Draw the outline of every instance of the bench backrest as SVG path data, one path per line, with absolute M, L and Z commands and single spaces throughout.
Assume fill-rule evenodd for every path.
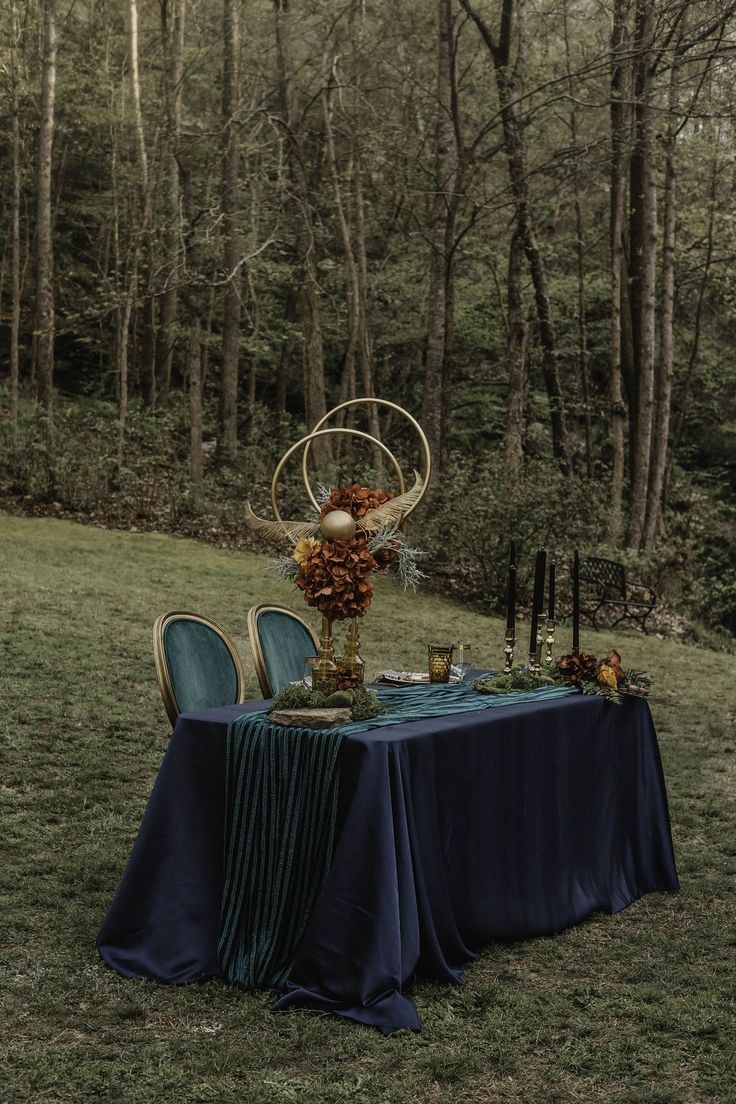
M 605 589 L 609 595 L 625 598 L 626 592 L 624 565 L 615 561 L 594 557 L 585 557 L 580 564 L 580 580 L 593 585 L 597 591 Z

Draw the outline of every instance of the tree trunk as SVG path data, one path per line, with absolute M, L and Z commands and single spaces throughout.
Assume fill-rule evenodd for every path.
M 698 358 L 702 328 L 702 317 L 704 301 L 710 278 L 713 257 L 715 216 L 716 208 L 720 145 L 720 129 L 713 134 L 713 157 L 711 167 L 708 195 L 708 227 L 706 241 L 706 252 L 698 294 L 693 329 L 693 337 L 687 364 L 673 432 L 668 469 L 671 469 L 672 458 L 677 449 L 688 409 L 694 369 Z
M 523 245 L 518 229 L 512 235 L 509 250 L 507 292 L 507 345 L 509 381 L 508 385 L 507 420 L 504 438 L 504 461 L 505 477 L 509 482 L 521 477 L 523 465 L 523 407 L 526 367 L 526 348 L 528 331 L 521 289 L 522 264 L 524 257 Z
M 239 0 L 224 0 L 223 117 L 223 167 L 222 182 L 223 256 L 226 278 L 223 307 L 222 355 L 222 373 L 220 399 L 220 417 L 222 432 L 220 452 L 225 459 L 232 460 L 237 450 L 238 390 L 241 301 L 239 202 L 239 148 L 238 133 L 240 101 L 239 68 L 240 39 L 239 12 Z
M 249 270 L 246 280 L 251 306 L 252 328 L 252 335 L 254 350 L 250 358 L 247 383 L 247 410 L 248 432 L 252 426 L 255 416 L 258 368 L 259 364 L 259 349 L 261 337 L 261 320 L 260 305 L 252 275 Z
M 189 372 L 190 443 L 190 471 L 192 494 L 192 505 L 196 508 L 200 503 L 203 475 L 202 420 L 202 368 L 201 323 L 199 315 L 195 310 L 193 322 L 190 329 Z
M 19 343 L 21 294 L 20 271 L 20 213 L 21 191 L 20 106 L 19 78 L 17 54 L 19 33 L 16 0 L 11 0 L 10 53 L 10 70 L 12 103 L 11 144 L 12 175 L 11 236 L 11 305 L 10 359 L 10 416 L 17 432 L 19 406 Z
M 36 243 L 36 330 L 38 334 L 37 347 L 37 398 L 47 412 L 51 414 L 54 362 L 54 307 L 52 222 L 51 199 L 52 155 L 55 117 L 56 47 L 56 17 L 55 0 L 44 0 L 43 7 L 44 20 L 43 31 L 43 61 L 38 158 Z
M 297 293 L 294 287 L 290 286 L 287 293 L 284 309 L 284 320 L 288 328 L 286 334 L 281 343 L 278 366 L 276 372 L 276 382 L 274 402 L 275 408 L 278 412 L 285 412 L 287 395 L 296 346 L 296 339 L 291 327 L 297 322 Z
M 181 250 L 180 184 L 178 163 L 183 71 L 183 53 L 186 0 L 163 0 L 161 7 L 161 26 L 164 55 L 164 81 L 166 116 L 166 138 L 164 172 L 165 180 L 165 219 L 164 246 L 166 253 L 166 287 L 161 297 L 159 339 L 156 359 L 159 402 L 166 404 L 171 383 L 178 303 L 178 278 Z
M 151 294 L 151 276 L 153 268 L 152 243 L 150 233 L 152 210 L 152 183 L 145 135 L 140 80 L 137 0 L 127 0 L 128 29 L 128 63 L 134 126 L 140 179 L 141 205 L 140 227 L 134 229 L 135 238 L 131 251 L 130 274 L 131 278 L 126 295 L 125 313 L 135 314 L 134 337 L 134 353 L 137 376 L 142 379 L 150 407 L 155 410 L 158 398 L 155 365 L 155 306 Z M 121 380 L 121 451 L 126 428 L 127 402 L 122 403 L 123 389 Z M 138 309 L 140 268 L 143 267 L 145 290 L 142 306 Z M 128 335 L 126 329 L 124 363 L 126 395 L 128 372 Z M 148 263 L 141 266 L 141 257 L 147 258 Z
M 617 546 L 621 538 L 623 518 L 624 446 L 624 434 L 626 413 L 622 388 L 622 347 L 623 343 L 622 298 L 627 292 L 624 286 L 624 256 L 623 235 L 626 197 L 626 108 L 624 103 L 627 89 L 626 72 L 627 63 L 622 56 L 626 40 L 626 15 L 629 0 L 615 0 L 611 47 L 611 196 L 610 219 L 611 251 L 611 365 L 609 387 L 611 462 L 610 505 L 608 531 L 608 541 Z
M 332 122 L 331 84 L 335 77 L 334 69 L 337 59 L 333 58 L 332 71 L 328 73 L 326 64 L 323 77 L 322 108 L 328 161 L 331 175 L 335 210 L 342 244 L 347 311 L 347 334 L 341 390 L 341 399 L 345 401 L 356 397 L 356 355 L 359 337 L 359 296 L 357 268 L 350 230 L 343 200 Z
M 127 12 L 128 16 L 128 53 L 129 75 L 133 105 L 134 127 L 136 138 L 141 184 L 143 192 L 147 192 L 148 182 L 148 162 L 141 104 L 139 65 L 137 0 L 128 0 Z
M 129 368 L 129 338 L 138 277 L 137 264 L 137 253 L 135 249 L 131 269 L 128 274 L 128 281 L 124 303 L 120 315 L 119 335 L 116 352 L 117 356 L 118 402 L 119 406 L 118 423 L 118 442 L 117 459 L 118 473 L 122 470 L 124 459 L 124 448 L 127 423 Z
M 123 305 L 120 314 L 119 339 L 116 346 L 119 412 L 118 447 L 118 470 L 122 468 L 124 457 L 124 446 L 127 424 L 129 380 L 129 351 L 131 322 L 137 319 L 136 304 L 138 299 L 140 258 L 148 236 L 151 202 L 149 169 L 142 112 L 139 67 L 137 0 L 127 0 L 128 66 L 141 193 L 141 219 L 139 227 L 133 227 L 133 239 L 129 252 Z M 156 402 L 155 379 L 152 374 L 147 373 L 145 378 L 148 382 L 150 404 L 154 407 Z M 113 192 L 115 197 L 115 169 L 113 175 Z M 118 211 L 114 221 L 118 224 Z
M 362 181 L 362 160 L 359 149 L 354 149 L 354 171 L 356 239 L 357 266 L 358 270 L 359 328 L 359 341 L 358 345 L 361 381 L 364 397 L 374 397 L 374 386 L 373 351 L 369 322 L 368 289 L 368 270 L 366 248 L 365 214 Z M 368 433 L 380 440 L 378 408 L 374 406 L 368 406 Z M 372 463 L 380 478 L 384 472 L 383 453 L 376 447 L 372 448 Z
M 681 56 L 678 51 L 670 68 L 669 107 L 666 135 L 664 141 L 665 159 L 663 209 L 662 299 L 660 321 L 660 339 L 655 384 L 655 401 L 646 514 L 643 541 L 645 547 L 650 548 L 654 543 L 662 518 L 665 475 L 667 468 L 670 422 L 673 366 L 673 341 L 675 258 L 677 215 L 676 162 L 676 137 L 679 125 L 679 83 L 681 72 Z
M 305 417 L 309 430 L 326 414 L 323 340 L 321 327 L 320 300 L 316 262 L 310 191 L 306 170 L 304 151 L 294 97 L 293 80 L 294 66 L 291 46 L 289 0 L 274 0 L 275 12 L 275 29 L 278 75 L 282 120 L 288 136 L 288 163 L 292 189 L 296 210 L 296 246 L 300 270 L 298 278 L 297 302 L 303 338 L 303 370 Z M 324 465 L 330 461 L 332 453 L 328 440 L 317 441 L 314 451 L 319 464 Z
M 115 96 L 110 76 L 109 29 L 105 55 L 105 76 L 110 90 L 109 107 L 110 175 L 112 210 L 112 250 L 113 282 L 115 297 L 115 332 L 113 349 L 114 361 L 113 366 L 119 406 L 118 420 L 117 458 L 118 477 L 122 466 L 127 404 L 127 380 L 128 376 L 127 359 L 127 329 L 129 317 L 124 305 L 128 298 L 127 273 L 123 273 L 123 265 L 120 238 L 120 209 L 118 179 L 118 147 L 115 123 Z M 125 335 L 122 330 L 125 324 Z
M 585 243 L 583 239 L 583 225 L 580 195 L 579 168 L 577 149 L 577 115 L 574 96 L 575 92 L 572 76 L 570 48 L 568 29 L 568 8 L 566 0 L 563 16 L 564 39 L 567 71 L 569 76 L 570 103 L 569 124 L 571 141 L 573 149 L 572 176 L 575 220 L 577 292 L 578 296 L 578 359 L 585 441 L 585 465 L 587 479 L 592 479 L 593 471 L 592 434 L 589 373 L 589 357 L 587 333 L 587 317 L 585 293 Z
M 355 123 L 351 128 L 351 156 L 353 169 L 355 242 L 355 252 L 357 265 L 358 309 L 358 350 L 359 372 L 363 397 L 374 397 L 373 352 L 369 320 L 368 275 L 362 158 L 363 141 L 362 114 L 356 113 Z M 362 96 L 365 82 L 364 75 L 366 53 L 365 36 L 366 13 L 364 0 L 353 0 L 350 16 L 352 57 L 352 80 L 357 95 Z M 380 429 L 378 407 L 371 405 L 366 405 L 368 433 L 380 440 Z M 379 448 L 372 445 L 372 464 L 380 480 L 384 477 L 384 458 Z
M 655 24 L 654 0 L 637 0 L 635 38 L 635 131 L 631 164 L 630 275 L 635 366 L 637 376 L 636 399 L 636 433 L 634 442 L 630 513 L 627 540 L 628 547 L 639 547 L 642 541 L 648 492 L 650 455 L 652 437 L 655 353 L 657 228 L 656 191 L 656 169 L 653 35 Z
M 515 0 L 503 0 L 498 45 L 484 20 L 475 12 L 468 0 L 460 0 L 461 5 L 476 24 L 493 62 L 502 120 L 504 143 L 509 169 L 511 188 L 516 207 L 517 225 L 521 236 L 534 289 L 534 298 L 542 351 L 542 365 L 549 406 L 553 453 L 563 471 L 569 471 L 569 448 L 564 400 L 559 376 L 556 335 L 553 321 L 546 269 L 538 243 L 529 187 L 524 126 L 521 101 L 526 48 L 523 0 L 516 0 L 519 42 L 514 69 L 510 68 L 511 38 L 515 6 Z
M 422 423 L 434 458 L 433 473 L 435 480 L 441 476 L 447 451 L 445 420 L 450 401 L 448 337 L 452 335 L 452 324 L 448 335 L 448 318 L 453 306 L 448 294 L 452 277 L 454 226 L 457 201 L 458 145 L 453 119 L 454 65 L 452 1 L 438 0 L 438 55 L 436 91 L 437 107 L 434 194 L 431 216 L 431 247 Z

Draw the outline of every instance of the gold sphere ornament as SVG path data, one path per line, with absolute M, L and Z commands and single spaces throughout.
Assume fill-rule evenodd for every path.
M 327 540 L 348 541 L 354 536 L 356 529 L 356 521 L 347 511 L 336 509 L 325 514 L 320 523 L 320 530 L 323 537 Z

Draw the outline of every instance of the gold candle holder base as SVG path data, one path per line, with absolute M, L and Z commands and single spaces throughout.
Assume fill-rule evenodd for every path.
M 555 622 L 554 618 L 548 618 L 546 622 L 545 649 L 546 649 L 545 660 L 545 666 L 548 672 L 551 671 L 553 660 L 552 649 L 555 642 Z
M 514 633 L 508 630 L 505 636 L 504 657 L 505 655 L 504 670 L 504 674 L 510 674 L 513 666 L 514 653 L 516 640 Z
M 543 639 L 539 629 L 537 629 L 536 642 L 536 650 L 529 653 L 529 668 L 534 675 L 539 675 L 541 672 L 541 654 Z
M 534 658 L 534 671 L 535 675 L 541 675 L 542 671 L 542 646 L 544 643 L 544 638 L 542 635 L 542 630 L 537 628 L 536 633 L 536 655 Z

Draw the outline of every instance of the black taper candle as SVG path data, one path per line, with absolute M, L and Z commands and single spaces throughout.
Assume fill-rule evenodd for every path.
M 508 570 L 507 593 L 507 609 L 506 632 L 515 635 L 515 618 L 516 596 L 516 568 L 514 564 L 510 562 Z
M 507 633 L 515 634 L 516 581 L 516 556 L 515 541 L 511 539 L 509 549 L 509 558 L 507 588 L 507 618 L 506 627 Z
M 543 547 L 537 550 L 535 566 L 535 577 L 532 607 L 529 654 L 536 654 L 537 648 L 537 636 L 538 618 L 543 600 L 546 553 Z
M 573 613 L 573 637 L 572 646 L 573 652 L 578 652 L 580 648 L 579 630 L 580 626 L 580 594 L 579 571 L 579 554 L 577 549 L 574 550 L 572 585 Z
M 555 596 L 556 574 L 556 561 L 553 557 L 551 561 L 549 571 L 549 584 L 548 607 L 548 620 L 553 621 L 555 616 Z

